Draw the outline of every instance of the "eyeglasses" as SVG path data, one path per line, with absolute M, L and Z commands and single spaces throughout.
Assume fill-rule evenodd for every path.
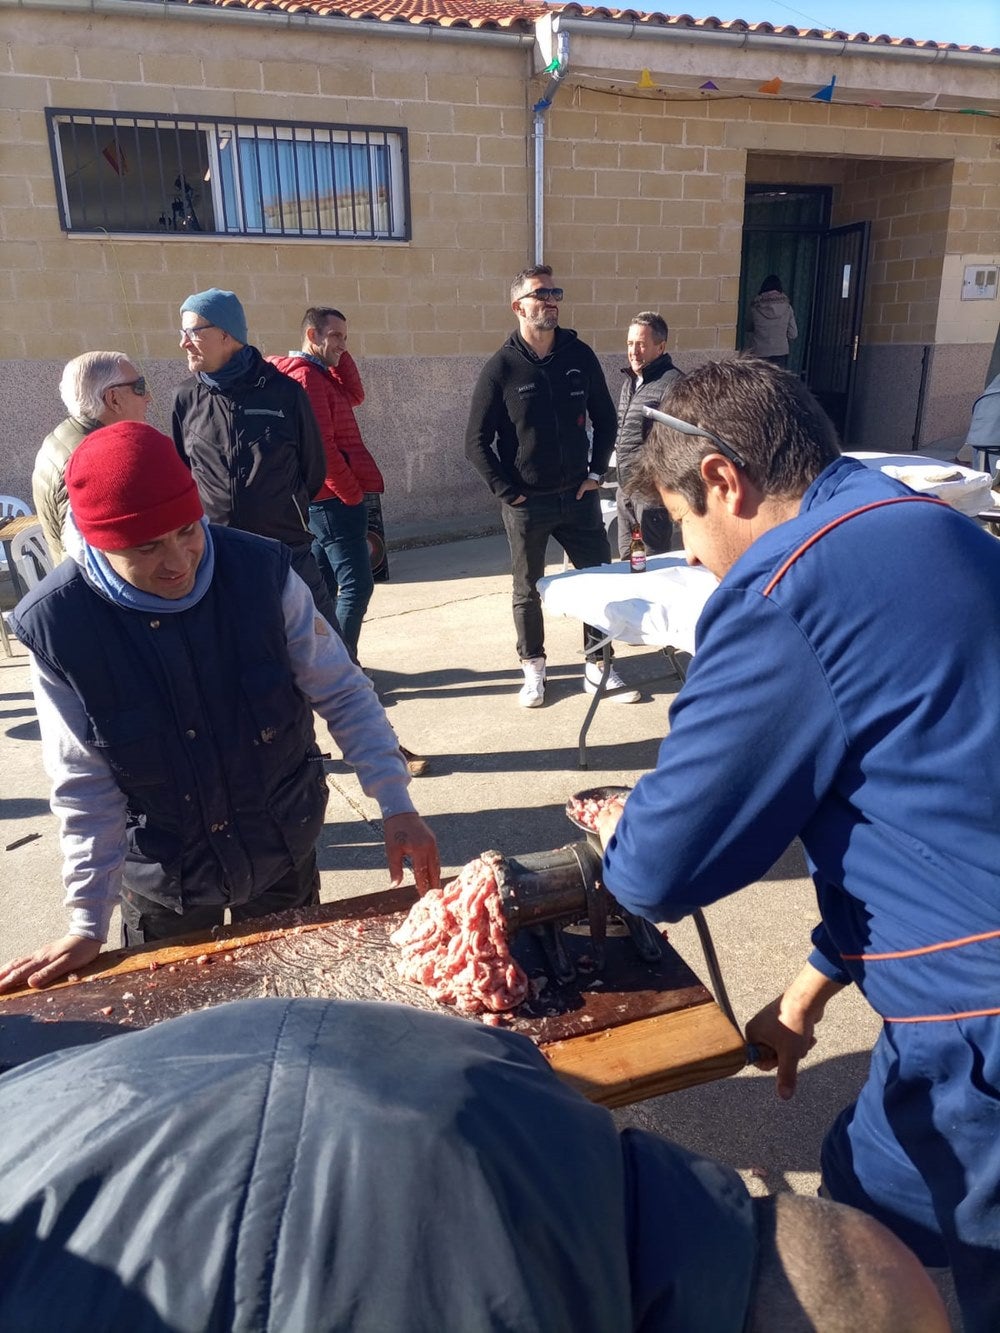
M 144 398 L 147 394 L 147 384 L 144 376 L 140 376 L 132 381 L 114 383 L 106 387 L 105 392 L 118 388 L 131 388 L 136 396 Z
M 642 411 L 644 416 L 669 427 L 685 435 L 710 439 L 724 456 L 740 469 L 748 467 L 745 458 L 731 445 L 711 431 L 685 421 L 643 404 Z
M 183 328 L 179 330 L 179 336 L 182 343 L 187 339 L 198 341 L 202 333 L 209 329 L 217 328 L 218 326 L 210 323 L 206 323 L 201 325 L 186 329 Z
M 541 300 L 551 300 L 555 302 L 561 302 L 564 296 L 564 289 L 558 287 L 550 288 L 541 287 L 523 293 L 517 299 L 522 300 L 530 297 Z

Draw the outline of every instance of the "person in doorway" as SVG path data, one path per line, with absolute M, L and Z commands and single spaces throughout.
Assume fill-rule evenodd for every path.
M 797 338 L 798 334 L 794 311 L 777 275 L 771 274 L 763 280 L 757 296 L 751 304 L 747 317 L 746 326 L 751 335 L 748 351 L 754 356 L 770 361 L 783 368 L 787 368 L 790 350 L 789 343 Z
M 513 568 L 513 613 L 524 680 L 519 695 L 519 704 L 530 709 L 544 703 L 546 665 L 543 616 L 537 582 L 543 574 L 548 538 L 555 537 L 577 569 L 610 562 L 610 549 L 597 494 L 613 449 L 616 424 L 615 411 L 597 355 L 571 331 L 558 327 L 563 289 L 554 285 L 552 268 L 538 264 L 519 273 L 510 285 L 511 305 L 519 327 L 482 369 L 473 394 L 465 442 L 466 456 L 500 502 Z M 605 637 L 588 625 L 584 627 L 585 691 L 596 694 L 603 672 L 596 644 Z M 616 702 L 636 702 L 640 694 L 627 689 L 613 667 L 606 686 Z M 588 417 L 593 427 L 593 443 L 587 435 Z
M 290 549 L 293 569 L 308 586 L 318 610 L 339 633 L 335 609 L 312 552 L 312 535 L 308 526 L 309 504 L 324 482 L 325 468 L 322 439 L 304 390 L 267 362 L 256 347 L 249 345 L 246 315 L 234 292 L 213 288 L 189 296 L 181 306 L 180 342 L 192 375 L 174 393 L 171 433 L 178 451 L 192 471 L 209 521 L 284 542 Z
M 637 465 L 643 442 L 652 424 L 643 414 L 643 406 L 657 407 L 681 374 L 667 350 L 668 326 L 664 318 L 657 312 L 640 312 L 631 322 L 627 335 L 628 364 L 622 371 L 624 378 L 618 403 L 618 429 L 615 445 L 618 478 L 617 509 L 617 541 L 619 558 L 629 558 L 631 533 L 638 527 L 647 552 L 651 555 L 671 550 L 673 525 L 663 505 L 628 494 L 628 484 Z
M 291 1329 L 323 1333 L 696 1333 L 841 1333 L 863 1322 L 866 1333 L 949 1333 L 941 1302 L 914 1257 L 882 1227 L 855 1210 L 788 1194 L 752 1199 L 734 1170 L 641 1129 L 617 1130 L 612 1115 L 560 1081 L 530 1039 L 456 1018 L 384 1003 L 299 998 L 253 1000 L 217 1006 L 28 1064 L 0 1078 L 0 1168 L 4 1182 L 0 1323 L 5 1328 L 84 1333 Z
M 434 836 L 414 810 L 407 791 L 409 779 L 394 733 L 369 682 L 314 605 L 285 544 L 207 523 L 193 478 L 167 437 L 144 424 L 122 423 L 93 432 L 72 455 L 65 472 L 71 512 L 66 527 L 70 558 L 21 600 L 12 617 L 15 631 L 30 653 L 44 761 L 52 783 L 51 807 L 60 822 L 70 926 L 68 934 L 0 969 L 0 991 L 48 984 L 97 957 L 119 898 L 125 948 L 219 925 L 227 907 L 236 921 L 319 902 L 315 845 L 324 822 L 329 787 L 314 734 L 313 711 L 319 713 L 366 793 L 380 803 L 391 879 L 398 884 L 408 855 L 420 891 L 437 884 L 440 868 Z
M 701 614 L 693 663 L 673 709 L 655 770 L 639 779 L 614 829 L 614 814 L 604 822 L 604 882 L 624 908 L 657 921 L 673 921 L 762 877 L 795 837 L 801 838 L 817 890 L 820 917 L 807 963 L 785 992 L 747 1024 L 747 1040 L 771 1051 L 760 1067 L 778 1069 L 778 1094 L 787 1099 L 829 1001 L 848 984 L 857 984 L 884 1023 L 857 1103 L 837 1116 L 823 1145 L 822 1176 L 830 1198 L 865 1209 L 895 1232 L 930 1267 L 952 1266 L 967 1333 L 991 1333 L 1000 1326 L 1000 934 L 1000 824 L 1000 754 L 989 700 L 1000 696 L 1000 544 L 952 508 L 840 454 L 833 426 L 800 380 L 757 359 L 706 364 L 676 383 L 668 406 L 679 426 L 656 425 L 633 484 L 660 497 L 680 525 L 691 564 L 703 564 L 722 581 Z
M 101 426 L 123 421 L 145 421 L 151 399 L 146 380 L 126 354 L 115 351 L 92 351 L 74 358 L 65 365 L 58 390 L 69 415 L 44 439 L 35 460 L 31 483 L 34 508 L 54 564 L 60 563 L 65 555 L 61 534 L 68 505 L 64 476 L 65 468 L 70 456 L 86 436 Z

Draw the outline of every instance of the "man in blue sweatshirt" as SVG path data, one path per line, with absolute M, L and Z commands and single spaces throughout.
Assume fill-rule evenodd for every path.
M 406 789 L 410 779 L 393 730 L 374 691 L 295 573 L 287 545 L 207 522 L 194 480 L 168 438 L 145 424 L 124 422 L 93 432 L 74 452 L 65 471 L 70 509 L 66 560 L 17 606 L 12 623 L 31 654 L 32 677 L 53 810 L 60 821 L 70 932 L 32 954 L 0 967 L 0 992 L 26 984 L 44 986 L 96 958 L 120 897 L 125 947 L 221 925 L 225 908 L 238 921 L 319 902 L 315 844 L 324 822 L 328 788 L 312 720 L 314 708 L 382 812 L 390 871 L 398 883 L 409 855 L 419 890 L 435 886 L 440 872 L 435 837 L 415 812 Z
M 968 1333 L 1000 1328 L 1000 758 L 993 702 L 1000 697 L 1000 545 L 965 516 L 839 454 L 832 426 L 799 381 L 776 368 L 750 360 L 707 365 L 674 386 L 668 409 L 685 427 L 656 426 L 634 483 L 644 493 L 658 495 L 682 530 L 689 561 L 703 564 L 721 580 L 698 625 L 697 652 L 654 770 L 639 781 L 617 824 L 605 821 L 605 882 L 625 908 L 655 920 L 675 920 L 760 878 L 795 836 L 801 838 L 816 886 L 821 919 L 807 963 L 786 991 L 748 1024 L 747 1038 L 775 1052 L 761 1066 L 777 1069 L 779 1096 L 793 1095 L 798 1062 L 815 1043 L 814 1030 L 833 994 L 853 981 L 885 1021 L 859 1100 L 836 1119 L 824 1145 L 821 1173 L 828 1193 L 881 1219 L 930 1266 L 952 1266 Z

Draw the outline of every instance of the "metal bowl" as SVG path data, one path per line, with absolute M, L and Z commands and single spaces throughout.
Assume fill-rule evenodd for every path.
M 567 801 L 565 813 L 572 824 L 586 834 L 600 850 L 600 842 L 597 833 L 579 821 L 571 811 L 571 802 L 590 799 L 607 800 L 616 796 L 627 797 L 632 790 L 631 786 L 603 786 L 589 789 L 576 793 Z

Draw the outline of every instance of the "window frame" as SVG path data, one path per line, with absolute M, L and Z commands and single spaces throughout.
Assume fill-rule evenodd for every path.
M 45 107 L 45 113 L 61 229 L 69 235 L 117 235 L 190 238 L 195 235 L 249 239 L 393 244 L 412 240 L 407 131 L 406 127 L 58 107 Z M 100 207 L 105 221 L 95 221 L 93 214 L 75 221 L 67 171 L 60 127 L 74 125 L 73 137 L 93 135 L 95 155 L 107 155 L 97 136 L 109 135 L 118 150 L 138 153 L 138 131 L 153 131 L 162 202 L 148 204 L 144 180 L 139 176 L 136 197 L 149 216 L 160 206 L 159 225 L 110 227 L 102 187 Z M 194 133 L 198 167 L 212 202 L 213 227 L 170 227 L 167 181 L 179 170 L 175 183 L 184 176 L 183 164 L 164 170 L 162 147 L 165 137 Z M 367 183 L 364 193 L 355 192 L 358 153 Z M 118 195 L 125 205 L 125 175 L 107 158 L 119 180 Z M 346 170 L 349 194 L 339 197 L 335 186 Z M 272 199 L 265 198 L 265 175 L 275 187 Z M 348 211 L 352 225 L 344 228 L 340 215 Z M 232 155 L 226 170 L 222 155 L 228 147 Z M 320 176 L 330 183 L 326 196 L 321 191 Z M 370 225 L 358 227 L 359 216 L 367 215 Z M 322 221 L 322 213 L 333 214 L 333 223 Z M 310 212 L 316 224 L 308 226 L 304 219 Z M 256 200 L 248 204 L 248 195 L 256 188 Z

